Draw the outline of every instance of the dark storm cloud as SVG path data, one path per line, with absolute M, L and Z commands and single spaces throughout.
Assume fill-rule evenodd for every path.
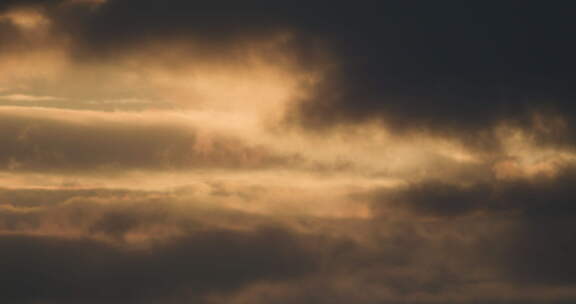
M 5 2 L 4 0 L 0 6 L 1 9 L 11 8 L 10 7 L 21 5 L 51 5 L 63 2 L 60 0 L 6 0 Z
M 29 296 L 41 301 L 58 303 L 77 302 L 96 303 L 107 302 L 104 296 L 113 295 L 125 301 L 132 299 L 135 303 L 147 303 L 143 297 L 157 296 L 165 300 L 173 296 L 180 299 L 175 293 L 182 289 L 182 298 L 191 298 L 187 291 L 197 295 L 203 293 L 212 279 L 182 278 L 189 275 L 185 269 L 173 274 L 172 264 L 167 260 L 181 261 L 172 256 L 156 260 L 158 247 L 142 252 L 132 247 L 134 235 L 138 239 L 147 238 L 146 243 L 178 244 L 189 239 L 206 239 L 205 235 L 229 235 L 222 243 L 229 247 L 217 248 L 206 242 L 194 242 L 190 247 L 219 257 L 222 252 L 229 261 L 222 266 L 215 266 L 213 275 L 230 277 L 222 267 L 242 268 L 245 262 L 235 258 L 236 239 L 261 233 L 223 231 L 225 226 L 242 227 L 249 231 L 259 226 L 282 225 L 289 227 L 301 227 L 311 232 L 304 234 L 292 234 L 275 230 L 262 234 L 279 236 L 262 239 L 262 248 L 251 243 L 241 243 L 238 247 L 257 246 L 249 251 L 255 263 L 261 268 L 259 251 L 269 259 L 276 259 L 269 251 L 279 247 L 279 253 L 298 260 L 286 267 L 297 271 L 301 255 L 306 263 L 299 276 L 283 275 L 283 270 L 271 269 L 275 275 L 255 278 L 244 274 L 237 274 L 239 278 L 235 286 L 247 286 L 260 281 L 266 284 L 293 284 L 291 278 L 309 280 L 312 285 L 325 282 L 306 292 L 319 300 L 330 298 L 331 291 L 342 280 L 352 279 L 357 288 L 366 282 L 373 282 L 370 288 L 385 290 L 395 297 L 415 293 L 443 293 L 463 285 L 474 279 L 476 270 L 469 266 L 462 270 L 473 259 L 476 248 L 457 239 L 438 240 L 422 234 L 415 225 L 406 222 L 388 223 L 386 227 L 373 227 L 371 220 L 332 219 L 287 217 L 283 219 L 214 207 L 204 208 L 194 196 L 172 195 L 168 193 L 96 189 L 78 190 L 34 190 L 23 196 L 24 190 L 3 189 L 0 207 L 0 227 L 3 233 L 29 235 L 9 238 L 19 240 L 5 245 L 19 246 L 22 251 L 12 248 L 10 252 L 19 252 L 22 258 L 36 260 L 23 270 L 17 268 L 25 262 L 5 253 L 14 264 L 8 271 L 22 271 L 11 284 L 39 291 Z M 82 237 L 82 241 L 58 241 L 50 235 L 63 232 Z M 50 256 L 59 247 L 54 244 L 68 244 L 68 254 L 62 254 L 62 260 Z M 182 264 L 187 265 L 198 258 L 191 249 L 182 253 Z M 358 241 L 354 235 L 359 226 L 369 237 L 364 241 Z M 123 279 L 134 279 L 132 283 L 105 282 L 113 275 Z M 227 295 L 230 288 L 222 287 L 209 288 L 222 296 Z M 301 291 L 297 289 L 285 295 L 284 299 L 298 298 Z M 73 283 L 69 277 L 72 271 L 81 273 Z M 201 258 L 202 264 L 216 263 L 206 256 Z M 60 279 L 48 284 L 44 279 L 54 276 Z M 135 279 L 152 268 L 156 274 L 146 274 L 139 280 Z M 277 243 L 285 237 L 291 240 L 284 246 Z M 60 264 L 65 260 L 73 265 L 72 270 Z M 100 284 L 92 289 L 87 288 L 98 279 Z M 26 299 L 25 295 L 17 293 L 15 299 Z M 96 242 L 89 239 L 107 240 L 106 244 Z M 123 261 L 124 265 L 116 265 L 117 259 Z M 284 262 L 274 260 L 274 266 Z M 444 232 L 454 227 L 443 227 Z M 64 286 L 73 288 L 64 291 Z M 320 231 L 333 231 L 328 234 Z M 37 234 L 44 236 L 30 237 Z
M 26 0 L 22 1 L 10 1 L 0 6 L 0 11 L 20 7 L 31 7 L 40 11 L 52 20 L 52 32 L 65 33 L 72 41 L 72 52 L 74 59 L 89 62 L 110 56 L 115 57 L 128 51 L 141 49 L 144 44 L 163 44 L 169 41 L 180 41 L 179 49 L 192 45 L 196 53 L 202 51 L 209 55 L 218 55 L 222 60 L 239 50 L 239 57 L 251 55 L 242 52 L 240 47 L 256 40 L 267 40 L 279 33 L 295 30 L 299 30 L 299 35 L 287 43 L 295 52 L 295 59 L 310 65 L 318 65 L 317 61 L 323 61 L 320 54 L 321 39 L 298 29 L 298 19 L 302 16 L 306 22 L 325 9 L 325 5 L 308 4 L 304 11 L 299 3 L 274 4 L 263 1 L 254 1 L 246 3 L 232 3 L 225 1 L 195 3 L 172 0 L 166 1 L 149 0 L 145 1 L 128 0 L 116 1 L 104 1 L 96 6 L 87 5 L 88 1 L 55 1 Z M 14 38 L 19 36 L 16 27 L 9 24 L 4 24 L 7 40 L 10 32 Z M 237 62 L 244 58 L 235 58 Z
M 576 170 L 572 167 L 565 168 L 555 177 L 537 177 L 533 179 L 496 181 L 492 183 L 478 183 L 470 185 L 452 184 L 440 181 L 428 181 L 412 184 L 403 188 L 379 193 L 375 197 L 375 211 L 383 216 L 392 210 L 403 210 L 419 217 L 436 218 L 451 221 L 459 218 L 468 219 L 471 223 L 475 220 L 485 218 L 495 223 L 502 220 L 509 221 L 511 226 L 483 240 L 488 256 L 492 253 L 503 272 L 517 282 L 526 283 L 537 283 L 557 285 L 572 284 L 576 282 L 576 262 L 573 258 L 576 254 L 576 246 L 574 241 L 576 237 L 576 192 L 573 186 L 576 181 Z
M 101 242 L 84 239 L 62 239 L 50 237 L 12 236 L 5 235 L 0 237 L 0 245 L 3 249 L 0 255 L 2 292 L 0 298 L 3 302 L 16 303 L 158 303 L 158 296 L 167 299 L 179 293 L 200 296 L 206 292 L 231 290 L 253 281 L 286 279 L 303 275 L 315 268 L 314 260 L 299 240 L 285 231 L 274 229 L 262 229 L 254 232 L 209 231 L 156 244 L 148 249 L 128 249 Z
M 291 118 L 307 126 L 320 127 L 343 123 L 353 123 L 371 119 L 383 119 L 386 125 L 398 132 L 423 131 L 458 137 L 473 145 L 497 146 L 491 133 L 494 124 L 504 121 L 533 130 L 532 114 L 535 110 L 563 115 L 572 129 L 576 110 L 572 101 L 576 93 L 572 86 L 571 72 L 576 65 L 572 55 L 576 48 L 570 36 L 576 24 L 569 14 L 573 7 L 560 5 L 543 7 L 535 4 L 487 3 L 465 4 L 457 2 L 431 3 L 426 1 L 373 3 L 354 6 L 325 1 L 306 2 L 294 1 L 279 3 L 256 1 L 237 3 L 214 1 L 202 3 L 177 1 L 125 1 L 109 1 L 95 11 L 88 11 L 79 18 L 74 9 L 54 9 L 58 26 L 73 35 L 77 57 L 110 55 L 136 48 L 146 42 L 173 38 L 179 40 L 191 39 L 211 53 L 232 49 L 248 37 L 265 37 L 276 31 L 291 30 L 297 37 L 291 42 L 295 57 L 309 65 L 320 60 L 324 52 L 318 52 L 319 40 L 338 60 L 338 71 L 328 76 L 327 80 L 310 102 L 303 102 L 294 112 Z M 569 134 L 555 134 L 554 141 L 571 142 Z M 475 134 L 473 141 L 465 134 Z M 21 3 L 44 3 L 39 0 Z
M 530 111 L 557 111 L 566 116 L 572 128 L 575 113 L 571 71 L 576 64 L 572 54 L 576 47 L 570 36 L 576 25 L 568 13 L 573 8 L 560 6 L 544 6 L 527 3 L 517 6 L 510 3 L 429 3 L 417 2 L 404 5 L 383 5 L 381 10 L 374 10 L 377 18 L 363 13 L 363 20 L 354 17 L 353 13 L 338 12 L 349 19 L 348 27 L 332 31 L 343 65 L 342 75 L 317 94 L 317 103 L 304 103 L 302 120 L 313 126 L 323 126 L 340 123 L 352 123 L 369 119 L 380 118 L 395 131 L 425 131 L 457 136 L 482 135 L 498 122 L 507 120 L 524 127 L 531 127 Z M 333 115 L 321 115 L 327 111 Z
M 489 201 L 489 193 L 483 185 L 475 185 L 471 187 L 452 185 L 441 182 L 424 182 L 415 184 L 405 189 L 393 194 L 386 198 L 403 205 L 405 207 L 417 213 L 436 216 L 452 216 L 465 214 L 477 210 Z
M 370 220 L 297 218 L 287 221 L 232 210 L 195 207 L 194 195 L 186 197 L 157 192 L 88 189 L 72 190 L 30 191 L 38 194 L 37 199 L 22 196 L 19 190 L 4 190 L 5 203 L 0 206 L 0 221 L 4 232 L 28 234 L 24 236 L 0 236 L 0 245 L 10 249 L 0 254 L 6 273 L 2 273 L 11 291 L 3 295 L 12 303 L 29 303 L 25 300 L 53 303 L 150 303 L 196 299 L 212 291 L 225 298 L 221 303 L 236 303 L 235 292 L 246 292 L 259 284 L 280 284 L 286 290 L 256 292 L 249 303 L 296 303 L 313 300 L 319 303 L 330 303 L 334 298 L 361 303 L 392 302 L 415 296 L 413 303 L 449 303 L 450 295 L 456 292 L 462 297 L 460 303 L 476 303 L 473 299 L 496 299 L 498 295 L 478 295 L 487 281 L 501 284 L 504 292 L 512 292 L 509 284 L 522 283 L 538 287 L 542 284 L 561 286 L 571 282 L 570 264 L 566 263 L 573 247 L 567 241 L 574 225 L 569 222 L 538 222 L 528 225 L 523 218 L 506 219 L 501 217 L 475 218 L 458 217 L 450 210 L 451 220 L 423 222 L 419 216 Z M 311 233 L 299 234 L 278 230 L 251 230 L 262 225 L 307 226 Z M 138 243 L 133 247 L 129 235 L 150 238 L 145 244 L 159 244 L 143 251 Z M 81 236 L 81 240 L 63 240 L 48 236 L 61 230 Z M 247 227 L 243 232 L 224 230 L 225 225 Z M 63 198 L 60 202 L 42 202 L 42 196 Z M 474 196 L 457 193 L 451 197 L 465 198 Z M 247 270 L 248 265 L 256 265 L 254 270 Z M 564 245 L 568 251 L 557 250 Z M 44 236 L 31 237 L 38 232 Z
M 376 208 L 383 207 L 388 203 L 401 208 L 405 208 L 420 215 L 440 216 L 462 216 L 478 211 L 494 213 L 493 212 L 512 213 L 532 218 L 551 217 L 576 216 L 576 206 L 572 203 L 576 198 L 576 192 L 572 186 L 576 181 L 576 169 L 572 167 L 564 167 L 555 177 L 540 176 L 530 179 L 496 180 L 489 182 L 474 183 L 470 185 L 464 185 L 437 180 L 418 182 L 391 191 L 387 190 L 381 193 L 376 199 Z
M 211 292 L 224 297 L 223 303 L 573 303 L 574 293 L 556 294 L 557 290 L 576 285 L 576 208 L 576 170 L 569 167 L 554 177 L 495 180 L 489 163 L 458 165 L 436 156 L 428 167 L 440 181 L 423 181 L 407 176 L 408 185 L 371 194 L 375 219 L 328 219 L 312 216 L 283 218 L 283 213 L 258 215 L 232 210 L 238 196 L 243 207 L 254 207 L 261 198 L 273 210 L 285 198 L 271 190 L 262 195 L 214 186 L 202 199 L 213 199 L 224 206 L 199 208 L 193 194 L 113 190 L 0 190 L 0 302 L 20 304 L 133 303 L 199 302 Z M 287 30 L 296 36 L 290 42 L 294 57 L 309 66 L 335 61 L 335 65 L 312 97 L 297 106 L 288 118 L 313 130 L 379 119 L 396 134 L 409 138 L 414 132 L 455 137 L 478 149 L 498 149 L 493 127 L 502 122 L 530 130 L 543 142 L 571 143 L 576 114 L 574 80 L 576 46 L 571 39 L 576 24 L 570 7 L 504 3 L 434 2 L 339 3 L 324 1 L 296 1 L 270 2 L 110 0 L 96 9 L 80 5 L 64 6 L 58 1 L 2 1 L 0 11 L 19 6 L 35 6 L 52 22 L 49 30 L 70 39 L 70 60 L 100 65 L 102 58 L 122 56 L 148 45 L 188 41 L 225 62 L 240 60 L 243 53 L 230 55 L 235 46 Z M 175 170 L 205 168 L 223 169 L 297 167 L 302 159 L 277 155 L 230 135 L 206 133 L 203 125 L 194 126 L 150 115 L 140 121 L 134 114 L 4 107 L 0 114 L 0 166 L 1 170 L 93 174 L 134 169 Z M 0 23 L 0 49 L 35 49 L 52 35 L 28 37 L 16 24 Z M 321 234 L 313 236 L 277 229 L 252 229 L 260 224 L 281 224 Z M 566 119 L 565 130 L 535 117 L 534 113 Z M 278 180 L 266 177 L 258 187 L 265 189 Z M 318 206 L 335 198 L 318 193 Z M 273 286 L 268 289 L 249 291 L 260 284 Z M 77 107 L 71 99 L 59 107 Z M 301 191 L 288 189 L 296 201 Z M 241 227 L 245 230 L 228 230 L 222 227 Z
M 340 292 L 349 299 L 397 299 L 414 293 L 443 294 L 474 282 L 475 270 L 472 266 L 463 271 L 459 263 L 467 261 L 458 255 L 471 252 L 457 239 L 439 244 L 433 239 L 425 239 L 414 231 L 398 229 L 389 236 L 380 238 L 373 244 L 362 244 L 352 240 L 334 238 L 327 236 L 290 234 L 277 229 L 252 232 L 237 232 L 206 228 L 192 231 L 185 236 L 172 238 L 148 249 L 124 248 L 123 244 L 94 241 L 86 235 L 80 240 L 61 239 L 47 236 L 0 236 L 0 245 L 11 248 L 0 254 L 3 272 L 0 278 L 10 292 L 3 293 L 0 298 L 13 303 L 117 303 L 161 303 L 165 301 L 185 299 L 205 303 L 196 298 L 211 292 L 226 296 L 255 284 L 287 284 L 293 287 L 277 301 L 311 297 L 323 303 L 333 297 L 340 282 L 350 281 L 356 289 L 366 288 L 386 291 L 387 297 L 367 297 L 349 290 Z M 446 261 L 445 250 L 449 250 L 450 262 Z M 263 300 L 256 294 L 255 304 Z M 122 223 L 131 222 L 116 218 Z

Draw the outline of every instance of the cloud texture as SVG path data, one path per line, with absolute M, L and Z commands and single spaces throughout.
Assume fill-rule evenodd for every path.
M 333 303 L 387 303 L 422 304 L 573 303 L 576 299 L 576 175 L 574 91 L 570 72 L 575 69 L 572 8 L 554 5 L 387 1 L 381 4 L 289 1 L 211 2 L 111 0 L 18 0 L 0 2 L 0 302 L 13 304 L 196 303 L 208 304 Z

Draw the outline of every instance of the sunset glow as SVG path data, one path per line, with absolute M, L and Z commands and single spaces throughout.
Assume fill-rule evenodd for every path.
M 574 141 L 576 113 L 573 88 L 561 86 L 568 80 L 550 70 L 520 73 L 518 67 L 532 66 L 516 60 L 524 39 L 511 46 L 492 29 L 525 32 L 509 24 L 506 13 L 481 30 L 474 22 L 446 15 L 443 7 L 417 9 L 394 5 L 378 11 L 311 3 L 309 8 L 295 4 L 186 4 L 182 1 L 65 0 L 59 1 L 11 1 L 0 5 L 0 304 L 201 303 L 209 304 L 330 303 L 436 303 L 569 303 L 576 300 L 575 219 L 576 145 Z M 533 67 L 553 65 L 546 60 L 533 55 Z

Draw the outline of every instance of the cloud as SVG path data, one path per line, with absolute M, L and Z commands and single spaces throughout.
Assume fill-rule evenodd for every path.
M 352 5 L 323 1 L 257 2 L 243 3 L 123 0 L 17 1 L 0 2 L 0 183 L 0 270 L 0 302 L 29 304 L 100 303 L 427 303 L 572 303 L 576 296 L 574 201 L 574 85 L 562 70 L 574 70 L 574 46 L 564 40 L 571 35 L 573 9 L 485 4 L 387 3 Z
M 415 182 L 406 186 L 390 191 L 384 191 L 375 197 L 375 202 L 382 202 L 382 207 L 386 208 L 387 204 L 407 209 L 417 214 L 435 216 L 465 216 L 475 212 L 500 212 L 504 213 L 518 211 L 522 215 L 530 217 L 550 217 L 572 216 L 575 212 L 569 203 L 576 194 L 570 186 L 574 179 L 574 170 L 572 166 L 562 168 L 558 174 L 553 176 L 542 175 L 530 178 L 517 178 L 509 180 L 493 180 L 492 182 L 467 184 L 449 183 L 438 180 Z M 377 209 L 380 204 L 376 203 Z
M 358 288 L 365 279 L 376 282 L 370 289 L 385 289 L 389 298 L 408 292 L 443 290 L 449 287 L 448 282 L 431 283 L 443 277 L 442 265 L 427 274 L 419 271 L 422 264 L 440 262 L 432 253 L 447 247 L 434 245 L 434 239 L 424 239 L 414 231 L 397 227 L 380 236 L 361 241 L 365 237 L 354 234 L 372 225 L 364 220 L 296 217 L 279 214 L 279 218 L 232 211 L 225 206 L 207 207 L 187 196 L 153 192 L 141 192 L 93 189 L 64 191 L 3 191 L 2 201 L 11 201 L 0 209 L 0 221 L 3 225 L 0 242 L 11 249 L 0 254 L 5 265 L 3 275 L 12 292 L 1 295 L 8 301 L 19 303 L 42 301 L 50 303 L 102 303 L 114 300 L 138 303 L 187 299 L 205 300 L 208 304 L 212 296 L 234 298 L 236 293 L 248 292 L 259 284 L 287 284 L 292 291 L 282 299 L 300 298 L 300 287 L 310 286 L 309 294 L 320 299 L 330 295 L 330 291 L 351 275 L 352 283 Z M 416 276 L 419 280 L 406 280 L 407 276 Z M 42 201 L 46 197 L 56 198 Z
M 93 7 L 98 7 L 104 5 L 109 1 L 106 0 L 70 0 L 66 1 L 63 1 L 63 4 L 66 5 L 87 5 Z
M 43 27 L 48 27 L 50 24 L 50 20 L 44 16 L 41 12 L 33 9 L 16 9 L 14 10 L 10 10 L 1 15 L 0 16 L 0 22 L 4 21 L 9 22 L 15 26 L 24 30 L 34 30 Z
M 268 213 L 253 209 L 231 208 L 230 202 L 239 197 L 238 206 L 268 205 L 271 211 L 286 198 L 270 184 L 235 188 L 232 184 L 215 184 L 206 190 L 196 187 L 167 192 L 102 189 L 40 190 L 42 189 L 0 190 L 2 238 L 10 250 L 0 254 L 9 266 L 4 274 L 14 286 L 11 301 L 37 300 L 52 303 L 105 303 L 113 296 L 120 301 L 140 303 L 197 299 L 199 303 L 273 302 L 297 302 L 312 298 L 321 303 L 328 303 L 334 296 L 345 301 L 372 302 L 410 300 L 415 303 L 446 302 L 456 299 L 463 304 L 482 299 L 489 303 L 505 296 L 518 301 L 540 299 L 572 299 L 574 294 L 560 289 L 572 287 L 570 239 L 573 229 L 569 212 L 555 213 L 508 212 L 513 208 L 528 210 L 534 193 L 544 196 L 548 191 L 529 192 L 527 198 L 511 189 L 504 192 L 516 200 L 507 207 L 491 206 L 485 216 L 472 216 L 480 202 L 461 212 L 437 203 L 442 199 L 474 197 L 475 191 L 446 187 L 439 196 L 431 189 L 432 207 L 409 209 L 410 213 L 378 213 L 376 218 L 316 216 L 312 213 L 290 214 L 284 211 Z M 336 208 L 335 200 L 324 189 L 310 204 L 326 203 L 326 207 Z M 336 195 L 359 205 L 358 187 Z M 307 199 L 304 190 L 295 188 L 287 191 L 296 201 Z M 15 286 L 34 287 L 35 293 L 20 293 Z M 259 269 L 270 264 L 270 270 L 244 270 L 255 265 Z M 443 219 L 430 221 L 425 215 Z M 420 204 L 430 203 L 420 196 Z M 112 277 L 127 279 L 118 283 Z M 547 286 L 559 292 L 555 296 Z M 22 259 L 36 261 L 25 264 Z M 233 274 L 223 277 L 229 269 Z M 404 191 L 400 188 L 387 191 Z
M 452 184 L 439 181 L 427 181 L 388 191 L 379 192 L 374 198 L 374 207 L 377 213 L 384 217 L 402 212 L 408 212 L 408 218 L 451 220 L 458 218 L 472 222 L 484 219 L 495 222 L 503 219 L 511 226 L 483 241 L 485 247 L 490 253 L 485 256 L 494 254 L 492 262 L 513 280 L 527 284 L 541 284 L 562 285 L 576 283 L 576 262 L 570 257 L 576 253 L 576 247 L 572 245 L 576 229 L 574 222 L 576 211 L 572 203 L 576 197 L 576 193 L 572 186 L 575 176 L 573 167 L 564 167 L 557 176 L 541 176 L 525 179 L 524 178 L 488 183 L 462 184 Z
M 62 100 L 62 98 L 55 97 L 51 96 L 39 96 L 20 94 L 10 94 L 12 95 L 8 95 L 0 96 L 0 100 L 14 101 L 18 102 L 21 101 L 26 102 L 49 101 L 53 101 Z
M 244 143 L 242 139 L 209 126 L 191 124 L 185 116 L 166 114 L 110 114 L 86 111 L 15 108 L 3 107 L 0 140 L 5 148 L 0 156 L 0 162 L 4 163 L 6 169 L 41 171 L 48 170 L 64 171 L 97 170 L 156 169 L 187 170 L 197 168 L 259 168 L 287 164 L 292 161 L 290 156 L 277 155 L 256 144 Z
M 169 298 L 171 294 L 187 293 L 194 297 L 208 292 L 232 290 L 253 281 L 283 279 L 301 276 L 314 268 L 315 263 L 297 239 L 287 232 L 271 229 L 263 229 L 252 232 L 210 231 L 196 234 L 155 244 L 146 249 L 128 249 L 93 240 L 9 235 L 0 236 L 0 242 L 5 249 L 0 254 L 3 271 L 0 277 L 5 290 L 0 297 L 4 301 L 15 303 L 32 303 L 38 301 L 60 303 L 156 303 L 159 296 Z

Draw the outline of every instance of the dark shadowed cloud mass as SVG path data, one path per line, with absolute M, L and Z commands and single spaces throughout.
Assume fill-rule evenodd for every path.
M 564 304 L 576 302 L 576 135 L 575 77 L 574 6 L 568 3 L 427 1 L 336 2 L 332 1 L 239 1 L 65 0 L 9 0 L 0 2 L 0 303 L 19 304 L 275 304 L 327 303 L 462 304 Z

